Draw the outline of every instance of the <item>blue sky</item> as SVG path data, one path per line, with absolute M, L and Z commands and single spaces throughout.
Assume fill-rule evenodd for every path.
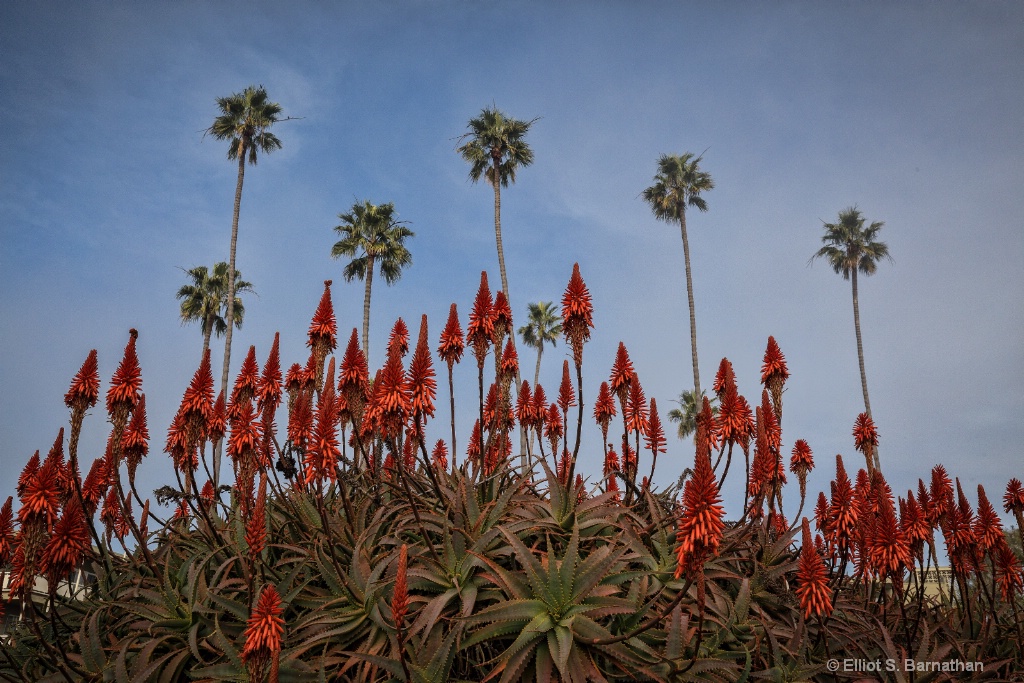
M 258 83 L 295 119 L 274 129 L 285 146 L 246 172 L 237 265 L 259 294 L 248 299 L 246 325 L 235 337 L 234 370 L 252 343 L 262 364 L 279 329 L 285 365 L 306 360 L 305 333 L 326 278 L 334 278 L 334 301 L 343 338 L 361 322 L 362 286 L 341 280 L 342 263 L 329 258 L 337 216 L 358 200 L 391 201 L 413 230 L 413 264 L 395 287 L 374 287 L 371 365 L 382 363 L 383 340 L 398 315 L 416 332 L 420 314 L 428 314 L 433 347 L 453 300 L 465 319 L 482 269 L 498 284 L 490 188 L 472 184 L 454 147 L 468 120 L 492 103 L 518 119 L 540 117 L 529 133 L 536 160 L 502 196 L 506 256 L 517 325 L 531 301 L 559 299 L 576 260 L 594 297 L 596 326 L 583 363 L 587 416 L 622 339 L 663 416 L 692 380 L 681 241 L 677 227 L 656 221 L 637 195 L 651 182 L 660 153 L 701 152 L 717 187 L 705 196 L 711 210 L 689 219 L 702 382 L 708 386 L 723 355 L 734 361 L 742 393 L 756 403 L 760 364 L 768 334 L 777 337 L 793 372 L 785 397 L 784 446 L 806 438 L 820 463 L 809 490 L 827 489 L 836 452 L 859 465 L 849 432 L 862 406 L 848 284 L 822 263 L 807 267 L 826 222 L 853 204 L 882 229 L 894 259 L 861 284 L 861 311 L 869 387 L 882 441 L 883 470 L 902 495 L 941 461 L 972 495 L 980 482 L 997 498 L 1010 476 L 1023 477 L 1020 448 L 1024 438 L 1024 198 L 1024 7 L 1016 3 L 599 3 L 525 4 L 415 2 L 281 5 L 271 3 L 51 4 L 16 2 L 0 5 L 0 89 L 6 97 L 0 159 L 0 418 L 0 498 L 12 494 L 17 474 L 34 449 L 46 450 L 68 418 L 61 396 L 90 349 L 98 348 L 104 392 L 132 327 L 137 327 L 154 449 L 140 471 L 144 491 L 171 477 L 162 448 L 167 426 L 199 359 L 201 332 L 180 325 L 176 293 L 186 268 L 227 258 L 235 173 L 223 143 L 201 135 L 216 114 L 215 99 Z M 666 484 L 692 463 L 692 445 L 672 437 L 657 480 Z M 100 456 L 108 427 L 101 409 L 86 420 L 81 457 Z M 457 367 L 456 397 L 466 418 L 474 409 L 475 367 Z M 588 418 L 582 468 L 592 476 L 599 471 L 599 433 Z M 546 351 L 541 383 L 554 394 L 566 347 Z M 447 430 L 447 393 L 441 385 L 436 437 Z M 737 515 L 739 481 L 726 484 L 726 506 Z M 523 364 L 532 376 L 533 354 L 523 350 Z M 463 445 L 472 422 L 461 419 Z

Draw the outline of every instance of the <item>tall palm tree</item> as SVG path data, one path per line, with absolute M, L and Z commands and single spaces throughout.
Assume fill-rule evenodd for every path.
M 395 218 L 395 208 L 393 203 L 375 205 L 367 200 L 354 203 L 350 212 L 338 215 L 342 223 L 334 228 L 343 238 L 332 246 L 331 256 L 336 259 L 343 256 L 353 258 L 343 269 L 343 275 L 347 282 L 357 278 L 365 282 L 362 341 L 364 352 L 369 360 L 368 344 L 371 292 L 374 269 L 378 268 L 386 283 L 390 285 L 400 279 L 402 269 L 412 264 L 412 255 L 403 243 L 415 234 Z
M 541 302 L 528 304 L 528 320 L 527 324 L 519 328 L 518 332 L 522 338 L 524 345 L 537 349 L 537 361 L 536 365 L 534 387 L 538 386 L 542 354 L 545 343 L 549 343 L 553 346 L 557 346 L 557 341 L 562 333 L 562 319 L 557 305 L 552 302 Z
M 184 272 L 192 279 L 190 284 L 182 285 L 175 297 L 181 301 L 180 309 L 182 323 L 199 322 L 203 336 L 203 354 L 208 349 L 212 334 L 220 337 L 225 335 L 228 326 L 221 314 L 226 307 L 228 294 L 227 278 L 229 263 L 219 262 L 214 265 L 212 273 L 204 266 L 198 266 Z M 234 327 L 241 328 L 244 317 L 244 305 L 238 293 L 253 291 L 251 283 L 241 280 L 241 272 L 236 270 L 234 292 Z
M 466 142 L 456 149 L 471 166 L 469 176 L 474 183 L 484 177 L 492 186 L 494 193 L 494 222 L 500 273 L 505 296 L 510 299 L 503 249 L 500 213 L 501 201 L 500 188 L 515 182 L 517 168 L 530 165 L 533 161 L 533 152 L 524 139 L 531 126 L 537 119 L 526 121 L 510 118 L 493 106 L 482 110 L 479 117 L 471 119 L 468 123 L 470 131 L 461 137 Z
M 252 166 L 257 163 L 258 153 L 268 153 L 281 148 L 281 141 L 267 129 L 279 121 L 282 108 L 278 103 L 271 102 L 263 86 L 249 86 L 241 92 L 216 99 L 220 113 L 207 131 L 217 139 L 229 141 L 227 155 L 229 160 L 237 160 L 238 166 L 229 254 L 227 307 L 225 318 L 226 329 L 224 358 L 221 381 L 221 391 L 226 397 L 228 384 L 234 315 L 235 268 L 238 226 L 246 158 Z M 219 484 L 221 450 L 218 446 L 214 455 L 214 487 Z
M 854 319 L 857 349 L 864 402 L 866 414 L 871 417 L 871 412 L 865 367 L 859 312 L 858 287 L 858 272 L 868 276 L 876 272 L 878 261 L 884 258 L 892 261 L 887 244 L 876 240 L 884 222 L 873 222 L 865 228 L 866 220 L 855 206 L 839 212 L 837 223 L 823 223 L 825 231 L 822 237 L 823 246 L 810 258 L 809 263 L 818 258 L 824 258 L 837 274 L 841 274 L 844 280 L 851 280 Z M 879 467 L 878 454 L 875 448 L 875 468 Z
M 643 199 L 650 204 L 656 218 L 668 222 L 678 222 L 680 226 L 684 251 L 685 272 L 690 322 L 691 346 L 695 396 L 702 396 L 699 377 L 695 312 L 686 217 L 686 207 L 693 207 L 705 213 L 709 208 L 700 193 L 713 189 L 714 184 L 710 174 L 701 170 L 699 166 L 702 156 L 696 157 L 688 152 L 681 155 L 662 155 L 658 162 L 658 172 L 654 177 L 654 184 L 642 192 Z

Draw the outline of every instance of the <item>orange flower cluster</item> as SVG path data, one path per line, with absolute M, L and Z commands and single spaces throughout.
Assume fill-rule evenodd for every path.
M 460 362 L 465 347 L 462 330 L 459 322 L 456 304 L 452 303 L 450 307 L 449 317 L 441 335 L 439 346 L 437 350 L 439 355 L 448 365 L 450 370 L 455 363 Z
M 411 412 L 417 416 L 417 425 L 420 416 L 434 416 L 434 400 L 436 396 L 436 383 L 432 360 L 428 346 L 428 336 L 427 315 L 422 315 L 421 323 L 417 345 L 410 364 L 408 393 L 411 397 Z
M 860 413 L 857 417 L 853 430 L 856 451 L 857 450 L 864 454 L 867 460 L 869 473 L 874 468 L 873 459 L 873 454 L 879 443 L 877 430 L 870 416 L 866 413 Z
M 481 275 L 480 284 L 469 319 L 466 337 L 466 341 L 472 348 L 478 364 L 478 368 L 482 368 L 494 335 L 495 328 L 494 321 L 493 302 L 488 284 L 486 270 Z
M 602 382 L 600 386 L 594 409 L 594 419 L 601 428 L 604 441 L 607 442 L 608 429 L 612 419 L 616 416 L 617 412 L 608 382 Z
M 725 526 L 723 521 L 724 511 L 721 507 L 717 483 L 711 467 L 710 458 L 706 453 L 698 452 L 696 456 L 693 474 L 686 482 L 683 495 L 683 510 L 677 533 L 678 550 L 675 577 L 679 578 L 685 574 L 691 577 L 703 572 L 703 567 L 706 561 L 717 554 Z
M 645 437 L 645 444 L 647 448 L 651 450 L 655 457 L 657 453 L 666 453 L 667 442 L 657 409 L 656 400 L 652 397 L 650 401 L 648 413 L 649 414 L 647 435 Z
M 563 318 L 562 331 L 573 352 L 573 356 L 576 367 L 580 367 L 582 363 L 582 353 L 583 345 L 590 339 L 590 329 L 594 327 L 592 318 L 593 312 L 593 307 L 590 294 L 580 274 L 579 264 L 575 263 L 568 285 L 563 295 L 561 308 Z
M 796 591 L 805 620 L 813 617 L 827 617 L 831 615 L 833 607 L 823 558 L 817 552 L 812 542 L 807 517 L 802 520 L 802 544 L 797 575 L 797 587 Z
M 789 376 L 789 372 L 782 352 L 773 336 L 769 336 L 761 370 L 761 381 L 771 395 L 776 419 L 781 421 L 782 409 L 782 394 L 785 383 Z
M 116 431 L 123 429 L 129 413 L 139 401 L 142 379 L 136 349 L 137 330 L 133 329 L 129 330 L 130 338 L 121 361 L 113 376 L 106 397 L 106 405 L 108 413 L 111 417 Z
M 274 584 L 267 584 L 261 592 L 256 605 L 248 621 L 244 634 L 245 644 L 241 653 L 242 660 L 248 666 L 251 678 L 256 679 L 260 678 L 267 663 L 275 663 L 280 654 L 284 632 L 284 621 L 282 615 L 281 599 Z

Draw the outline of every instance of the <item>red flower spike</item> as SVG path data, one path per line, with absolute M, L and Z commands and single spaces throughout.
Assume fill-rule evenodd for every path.
M 522 384 L 518 393 L 515 411 L 516 417 L 523 426 L 528 428 L 532 423 L 533 417 L 532 394 L 528 380 L 523 380 Z
M 841 455 L 836 455 L 836 476 L 832 486 L 832 497 L 829 507 L 830 515 L 828 529 L 830 535 L 828 539 L 830 543 L 841 549 L 848 548 L 851 536 L 856 527 L 858 514 L 854 501 L 854 496 L 852 486 L 844 467 Z
M 60 487 L 58 481 L 58 471 L 54 461 L 48 458 L 43 465 L 29 478 L 20 497 L 22 505 L 18 512 L 18 520 L 22 527 L 31 522 L 41 520 L 48 526 L 52 525 L 57 516 L 59 507 Z
M 597 424 L 601 426 L 603 437 L 607 439 L 608 428 L 612 419 L 616 416 L 617 412 L 608 382 L 602 382 L 600 386 L 594 409 L 594 417 Z
M 560 411 L 555 403 L 551 403 L 547 410 L 544 422 L 544 436 L 548 439 L 551 444 L 552 455 L 558 450 L 558 442 L 564 433 L 562 417 Z
M 621 404 L 625 404 L 628 394 L 630 385 L 636 375 L 634 368 L 624 344 L 620 341 L 611 373 L 609 381 L 609 386 L 611 390 L 618 398 Z
M 336 347 L 337 326 L 331 298 L 330 287 L 333 281 L 325 280 L 323 293 L 310 325 L 307 344 L 318 358 L 324 358 L 329 351 L 333 351 Z
M 636 473 L 638 463 L 636 451 L 630 446 L 627 439 L 623 438 L 622 444 L 623 456 L 622 454 L 623 473 L 629 478 L 633 478 Z
M 581 366 L 583 345 L 590 339 L 590 329 L 594 327 L 592 318 L 593 308 L 590 294 L 580 274 L 579 264 L 575 262 L 572 274 L 562 299 L 563 333 L 568 343 L 573 350 L 574 361 L 577 366 Z
M 81 368 L 72 380 L 70 387 L 64 398 L 65 404 L 74 412 L 83 412 L 92 407 L 98 402 L 100 380 L 98 371 L 97 352 L 94 348 L 89 353 Z
M 805 621 L 813 616 L 826 618 L 831 615 L 833 608 L 823 559 L 816 551 L 811 538 L 808 522 L 805 517 L 802 522 L 802 544 L 797 579 L 798 586 L 796 590 Z
M 563 361 L 561 385 L 559 391 L 558 404 L 562 411 L 566 412 L 569 407 L 577 406 L 575 391 L 570 376 L 568 360 Z
M 111 488 L 106 496 L 100 518 L 105 528 L 108 544 L 113 535 L 122 540 L 129 533 L 130 528 L 125 515 L 125 511 L 122 510 L 116 489 Z M 128 506 L 127 514 L 130 514 L 130 501 L 128 501 Z
M 482 453 L 481 436 L 481 430 L 480 421 L 476 419 L 467 448 L 467 458 L 472 461 L 477 461 L 480 457 Z
M 304 371 L 302 366 L 297 363 L 293 363 L 290 367 L 285 380 L 285 390 L 291 394 L 301 390 L 304 380 Z
M 626 429 L 631 432 L 638 432 L 642 435 L 646 436 L 648 431 L 649 425 L 646 413 L 646 401 L 643 389 L 638 379 L 634 376 L 633 381 L 630 382 L 628 397 L 623 413 L 623 415 L 626 425 Z
M 513 342 L 513 338 L 510 336 L 505 345 L 502 353 L 500 371 L 503 383 L 507 386 L 514 378 L 519 369 L 517 352 Z
M 139 399 L 142 380 L 136 349 L 137 330 L 133 329 L 129 330 L 130 338 L 126 346 L 122 360 L 113 376 L 106 397 L 106 404 L 107 410 L 111 417 L 122 422 L 126 421 L 128 412 L 132 410 Z
M 233 405 L 252 400 L 256 395 L 260 385 L 259 369 L 255 353 L 255 346 L 251 345 L 237 376 L 229 402 Z
M 952 482 L 949 478 L 943 465 L 937 465 L 932 469 L 931 478 L 931 483 L 929 494 L 934 512 L 937 519 L 948 512 L 953 505 L 953 495 Z
M 25 488 L 30 481 L 35 477 L 40 465 L 40 457 L 38 449 L 30 458 L 21 472 L 16 488 L 19 498 L 22 497 Z
M 790 471 L 799 476 L 804 476 L 814 468 L 813 455 L 809 446 L 805 440 L 800 439 L 795 442 L 793 447 L 790 465 Z
M 891 577 L 902 576 L 902 570 L 911 564 L 910 549 L 905 535 L 897 522 L 892 502 L 887 496 L 880 496 L 878 513 L 874 524 L 869 552 L 872 568 L 880 576 L 887 576 Z
M 439 439 L 436 443 L 431 455 L 434 467 L 440 470 L 447 470 L 448 466 L 448 451 L 445 442 Z
M 1008 482 L 1003 499 L 1004 507 L 1004 512 L 1019 515 L 1024 512 L 1024 487 L 1018 478 L 1013 478 Z
M 49 463 L 55 475 L 55 484 L 57 488 L 59 504 L 63 505 L 73 492 L 73 481 L 64 458 L 63 441 L 64 429 L 60 428 L 57 436 L 43 463 L 43 468 Z
M 609 447 L 606 454 L 604 463 L 603 476 L 607 478 L 614 472 L 620 471 L 619 457 L 612 447 Z
M 484 425 L 487 430 L 492 431 L 496 428 L 496 422 L 498 406 L 499 393 L 497 385 L 492 383 L 489 388 L 485 401 L 483 409 L 483 413 Z
M 409 373 L 409 393 L 411 397 L 411 409 L 414 414 L 434 417 L 434 402 L 437 385 L 432 360 L 428 346 L 428 335 L 427 316 L 423 314 L 421 321 L 417 345 L 410 364 Z
M 307 485 L 315 478 L 322 481 L 328 479 L 332 481 L 336 480 L 336 465 L 341 453 L 337 433 L 337 410 L 333 381 L 327 384 L 319 399 L 316 414 L 316 422 L 309 443 L 305 452 L 306 480 Z
M 85 513 L 88 518 L 92 517 L 106 493 L 108 482 L 108 477 L 105 458 L 97 458 L 93 463 L 82 485 L 82 494 L 85 504 Z
M 1020 562 L 1013 551 L 1005 541 L 998 546 L 995 553 L 996 579 L 999 586 L 1002 599 L 1007 602 L 1012 602 L 1019 593 L 1024 592 L 1024 579 Z
M 267 663 L 278 658 L 280 652 L 285 623 L 282 617 L 281 599 L 274 585 L 269 583 L 263 589 L 248 621 L 244 634 L 245 644 L 241 653 L 241 658 L 248 668 L 252 679 L 261 679 L 263 670 Z
M 364 353 L 359 346 L 358 331 L 354 328 L 342 360 L 338 388 L 340 393 L 344 395 L 348 404 L 352 406 L 365 402 L 369 384 L 369 373 L 367 361 Z
M 504 291 L 499 290 L 495 296 L 492 311 L 494 330 L 492 334 L 492 342 L 497 347 L 506 334 L 512 329 L 512 312 Z
M 394 324 L 389 336 L 389 340 L 387 346 L 387 352 L 392 353 L 392 347 L 399 357 L 404 357 L 408 351 L 409 347 L 409 331 L 407 326 L 403 319 L 399 317 Z
M 221 440 L 225 434 L 227 429 L 227 410 L 225 398 L 223 392 L 219 392 L 212 414 L 207 426 L 207 432 L 209 440 L 215 443 Z
M 494 334 L 494 321 L 493 302 L 488 284 L 486 272 L 482 272 L 480 284 L 469 319 L 466 341 L 473 349 L 479 367 L 482 368 L 485 359 Z
M 781 442 L 781 427 L 778 421 L 776 413 L 770 402 L 767 390 L 762 390 L 762 399 L 761 409 L 765 430 L 765 435 L 767 442 L 767 446 L 776 457 L 780 456 Z
M 771 394 L 776 418 L 781 421 L 782 393 L 783 387 L 789 375 L 784 356 L 773 336 L 769 336 L 766 350 L 763 361 L 761 379 L 762 383 Z
M 263 369 L 257 389 L 258 410 L 261 414 L 269 407 L 275 408 L 280 404 L 282 397 L 282 377 L 279 348 L 280 333 L 275 333 L 274 341 L 269 355 Z
M 183 396 L 179 411 L 189 445 L 196 445 L 206 438 L 208 425 L 213 416 L 214 386 L 210 360 L 211 350 L 207 348 L 203 356 L 201 363 Z M 255 364 L 254 353 L 254 348 L 250 346 L 250 354 Z
M 15 540 L 15 536 L 13 526 L 13 517 L 12 506 L 13 498 L 9 496 L 0 510 L 0 566 L 5 566 L 10 562 L 13 552 Z
M 412 402 L 400 356 L 397 352 L 397 347 L 388 352 L 385 364 L 380 374 L 379 385 L 375 383 L 372 402 L 375 415 L 379 421 L 383 436 L 396 436 L 400 431 L 402 426 L 411 412 Z
M 392 597 L 391 606 L 392 618 L 397 629 L 402 629 L 403 622 L 409 606 L 409 597 L 407 583 L 407 574 L 408 552 L 407 545 L 403 544 L 400 550 L 396 574 L 396 578 Z
M 654 453 L 666 453 L 667 442 L 661 422 L 657 411 L 656 400 L 652 397 L 649 404 L 649 426 L 647 435 L 645 437 L 645 446 Z
M 300 392 L 294 403 L 293 407 L 289 414 L 288 437 L 293 446 L 304 451 L 312 437 L 314 419 L 310 396 L 305 392 Z
M 543 386 L 539 384 L 534 389 L 532 401 L 532 426 L 539 430 L 542 428 L 546 419 L 548 402 Z
M 440 358 L 446 362 L 450 368 L 460 361 L 465 347 L 462 330 L 459 322 L 456 304 L 452 303 L 450 307 L 449 317 L 441 335 L 439 346 L 437 350 Z
M 978 484 L 978 512 L 975 522 L 974 534 L 977 540 L 979 549 L 983 552 L 991 552 L 998 544 L 999 540 L 1004 538 L 1001 522 L 995 510 L 988 499 L 983 486 Z
M 147 423 L 146 404 L 145 393 L 140 398 L 122 438 L 122 449 L 128 468 L 129 481 L 134 482 L 137 469 L 143 457 L 148 456 L 148 445 L 149 435 Z
M 705 449 L 710 452 L 719 448 L 720 432 L 718 428 L 718 423 L 714 418 L 709 399 L 705 396 L 702 402 L 702 408 L 696 417 L 696 427 L 695 440 L 697 447 Z
M 69 575 L 72 570 L 80 566 L 90 547 L 90 536 L 81 507 L 75 501 L 66 507 L 63 514 L 54 527 L 41 559 L 41 571 L 46 575 L 50 585 L 54 586 Z
M 828 523 L 830 515 L 829 504 L 828 500 L 824 492 L 819 492 L 814 514 L 816 530 L 828 534 Z
M 735 389 L 736 385 L 735 376 L 732 364 L 727 358 L 723 358 L 720 363 L 712 388 L 721 401 L 726 391 L 731 387 Z
M 702 573 L 705 562 L 718 553 L 725 525 L 723 521 L 724 511 L 722 507 L 716 480 L 707 454 L 698 452 L 696 456 L 693 475 L 686 482 L 683 495 L 683 510 L 677 533 L 677 566 L 675 575 L 677 579 L 685 574 L 691 577 Z
M 260 448 L 261 439 L 252 402 L 246 401 L 231 422 L 231 433 L 227 447 L 227 454 L 238 464 L 244 463 L 248 464 Z
M 925 515 L 910 491 L 908 491 L 908 499 L 900 501 L 900 525 L 914 556 L 920 556 L 923 546 L 923 542 L 928 539 L 931 530 L 929 526 Z

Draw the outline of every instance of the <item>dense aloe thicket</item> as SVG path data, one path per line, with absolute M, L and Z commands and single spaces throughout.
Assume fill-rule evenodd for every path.
M 94 351 L 64 397 L 72 413 L 66 456 L 63 430 L 46 458 L 33 457 L 19 479 L 17 511 L 9 498 L 0 515 L 0 566 L 26 607 L 1 648 L 0 678 L 12 681 L 374 681 L 853 680 L 862 674 L 826 671 L 827 659 L 895 660 L 894 680 L 1006 679 L 1021 668 L 1021 567 L 982 488 L 975 513 L 963 491 L 937 466 L 916 493 L 895 497 L 871 457 L 879 439 L 868 416 L 858 417 L 853 439 L 867 466 L 851 480 L 840 457 L 831 490 L 807 500 L 806 472 L 815 465 L 807 442 L 793 440 L 788 486 L 782 434 L 782 391 L 789 374 L 781 351 L 770 338 L 762 369 L 763 392 L 754 410 L 738 392 L 731 364 L 723 359 L 714 384 L 718 413 L 706 402 L 697 418 L 696 449 L 682 488 L 654 489 L 649 483 L 665 440 L 655 400 L 648 401 L 623 345 L 587 417 L 579 398 L 585 344 L 592 330 L 590 297 L 577 267 L 562 300 L 563 330 L 572 353 L 554 402 L 538 387 L 512 385 L 519 361 L 509 337 L 514 327 L 502 294 L 493 299 L 483 279 L 464 333 L 455 306 L 435 348 L 444 364 L 477 363 L 479 415 L 468 444 L 426 443 L 425 425 L 444 418 L 425 315 L 414 347 L 401 320 L 388 341 L 387 361 L 372 379 L 356 333 L 337 357 L 337 333 L 328 284 L 309 330 L 310 359 L 282 374 L 276 339 L 262 369 L 250 350 L 230 396 L 215 399 L 208 351 L 186 391 L 163 448 L 179 478 L 156 493 L 171 505 L 168 520 L 135 490 L 136 470 L 151 448 L 134 331 L 105 396 L 112 428 L 106 454 L 85 470 L 77 451 L 83 417 L 101 396 Z M 604 443 L 603 473 L 576 472 L 581 430 L 596 423 Z M 717 493 L 727 476 L 743 478 L 748 496 L 740 519 L 727 522 Z M 955 571 L 936 597 L 924 595 L 922 577 L 944 545 Z M 206 465 L 215 443 L 222 442 L 234 470 L 234 483 L 214 491 Z M 905 672 L 907 660 L 983 662 L 983 672 Z M 98 582 L 71 599 L 58 588 L 77 566 L 95 572 Z M 526 472 L 512 453 L 510 434 L 521 424 L 534 435 Z M 1024 493 L 1013 479 L 1004 498 L 1005 509 L 1021 517 Z M 50 580 L 47 600 L 28 600 L 35 576 Z

